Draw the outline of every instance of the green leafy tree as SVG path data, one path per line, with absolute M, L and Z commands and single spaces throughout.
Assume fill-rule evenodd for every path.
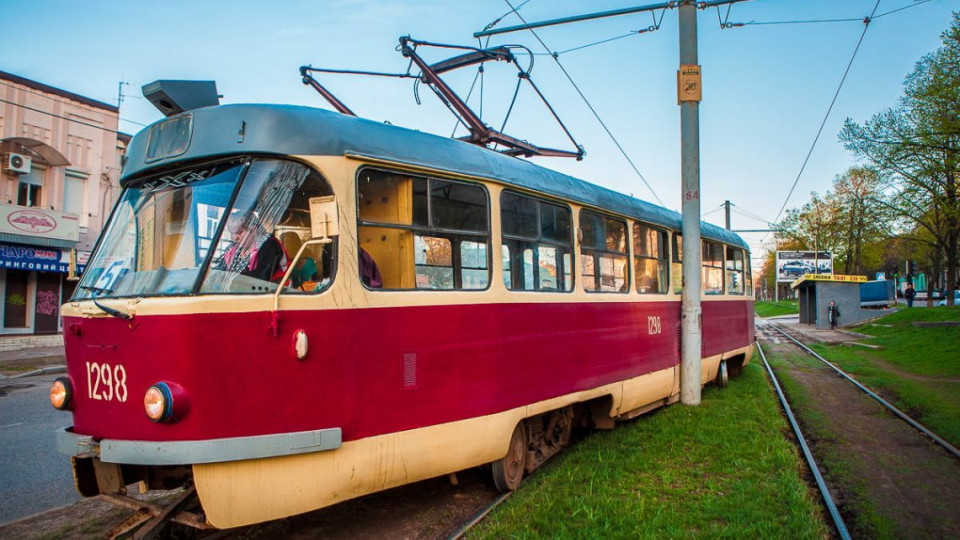
M 836 213 L 832 216 L 834 229 L 840 236 L 836 250 L 842 257 L 844 274 L 863 274 L 873 269 L 878 262 L 878 257 L 867 263 L 864 252 L 871 246 L 890 236 L 894 217 L 888 208 L 883 191 L 883 183 L 875 170 L 865 167 L 852 167 L 834 180 L 832 200 Z
M 848 149 L 871 165 L 888 184 L 891 196 L 885 201 L 889 210 L 932 238 L 932 256 L 945 261 L 948 289 L 954 289 L 957 279 L 960 232 L 960 195 L 957 184 L 960 167 L 960 50 L 960 14 L 955 13 L 950 27 L 942 34 L 943 46 L 918 61 L 913 72 L 906 78 L 903 95 L 896 107 L 879 113 L 862 125 L 848 118 L 839 138 Z

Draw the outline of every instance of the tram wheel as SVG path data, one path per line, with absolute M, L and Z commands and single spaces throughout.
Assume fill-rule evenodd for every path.
M 716 379 L 717 385 L 721 388 L 726 388 L 729 383 L 729 377 L 727 364 L 728 363 L 724 360 L 720 362 L 718 372 Z
M 519 422 L 512 434 L 507 455 L 501 459 L 493 462 L 492 467 L 493 480 L 497 489 L 501 492 L 513 491 L 519 486 L 523 477 L 527 443 L 526 433 L 523 422 Z

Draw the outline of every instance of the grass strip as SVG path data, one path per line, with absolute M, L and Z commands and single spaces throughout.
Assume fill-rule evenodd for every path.
M 784 435 L 790 430 L 761 367 L 753 363 L 724 390 L 711 386 L 704 389 L 700 407 L 676 405 L 619 426 L 615 431 L 592 433 L 552 460 L 524 482 L 520 489 L 469 536 L 473 538 L 746 538 L 768 537 L 825 538 L 829 536 L 817 495 L 804 481 L 805 467 L 795 446 Z
M 782 300 L 777 302 L 761 301 L 755 302 L 754 306 L 756 315 L 762 317 L 771 317 L 799 313 L 798 300 Z

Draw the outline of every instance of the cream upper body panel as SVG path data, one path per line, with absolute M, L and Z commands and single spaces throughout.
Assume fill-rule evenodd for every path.
M 504 189 L 532 196 L 569 208 L 574 230 L 579 222 L 580 211 L 586 210 L 620 219 L 628 224 L 627 258 L 633 260 L 632 228 L 634 223 L 664 229 L 595 208 L 582 206 L 504 185 L 488 179 L 434 170 L 424 167 L 347 155 L 349 156 L 301 156 L 291 157 L 317 170 L 334 190 L 339 216 L 339 236 L 337 240 L 336 271 L 330 286 L 313 294 L 280 293 L 279 310 L 351 309 L 375 307 L 399 307 L 411 305 L 411 290 L 375 290 L 365 287 L 359 279 L 357 179 L 360 170 L 365 167 L 482 185 L 489 196 L 489 286 L 483 290 L 417 290 L 416 305 L 524 303 L 615 303 L 678 302 L 681 298 L 671 282 L 666 294 L 639 294 L 632 280 L 632 263 L 628 291 L 621 293 L 586 292 L 581 283 L 581 255 L 580 234 L 573 234 L 571 245 L 573 259 L 572 290 L 563 292 L 508 290 L 503 281 L 503 259 L 499 256 L 502 235 L 500 215 L 501 195 Z M 274 309 L 273 294 L 207 294 L 209 295 L 105 299 L 99 301 L 104 305 L 137 315 L 270 311 Z M 64 316 L 96 317 L 106 315 L 88 300 L 80 302 L 68 302 L 63 309 Z M 704 295 L 700 298 L 705 302 L 748 299 L 745 295 L 729 294 Z M 665 262 L 669 265 L 673 257 L 670 253 Z

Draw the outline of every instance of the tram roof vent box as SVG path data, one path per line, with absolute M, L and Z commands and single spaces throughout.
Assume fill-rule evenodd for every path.
M 143 95 L 161 112 L 167 117 L 187 111 L 204 107 L 219 105 L 219 98 L 223 96 L 218 95 L 215 81 L 171 80 L 158 80 L 147 84 L 142 87 Z

